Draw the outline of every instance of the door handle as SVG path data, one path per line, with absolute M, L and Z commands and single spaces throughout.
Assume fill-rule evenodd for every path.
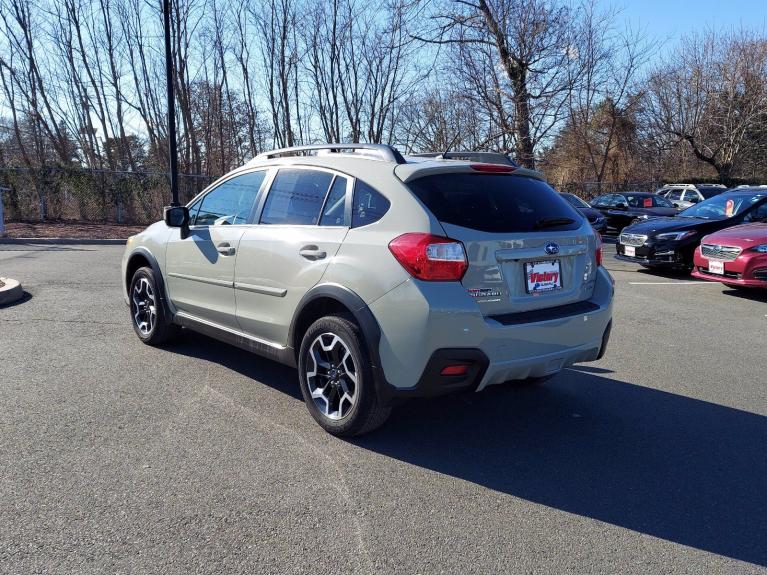
M 230 256 L 235 254 L 236 252 L 235 248 L 230 246 L 229 242 L 223 242 L 218 244 L 216 248 L 219 253 L 226 256 Z
M 320 250 L 317 245 L 308 245 L 300 249 L 299 255 L 307 259 L 312 260 L 324 259 L 327 255 L 325 251 Z

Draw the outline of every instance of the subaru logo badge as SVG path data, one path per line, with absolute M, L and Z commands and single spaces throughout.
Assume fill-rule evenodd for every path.
M 553 255 L 559 253 L 560 249 L 559 245 L 558 244 L 553 242 L 549 242 L 545 247 L 545 252 L 550 255 Z

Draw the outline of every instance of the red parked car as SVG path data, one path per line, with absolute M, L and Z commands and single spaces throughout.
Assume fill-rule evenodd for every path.
M 752 223 L 727 228 L 703 237 L 694 254 L 694 266 L 692 274 L 696 278 L 720 282 L 733 287 L 758 287 L 767 288 L 767 223 Z

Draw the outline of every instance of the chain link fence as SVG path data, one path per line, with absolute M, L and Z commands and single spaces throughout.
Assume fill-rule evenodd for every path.
M 6 222 L 33 221 L 70 221 L 115 223 L 145 225 L 161 219 L 163 206 L 170 204 L 170 188 L 167 174 L 59 168 L 24 169 L 20 168 L 0 168 L 0 187 L 8 190 L 2 194 Z M 179 178 L 179 198 L 184 204 L 216 179 L 212 176 L 181 174 Z

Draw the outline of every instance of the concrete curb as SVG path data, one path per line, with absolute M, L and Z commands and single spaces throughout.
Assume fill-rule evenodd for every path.
M 5 278 L 0 278 L 5 285 L 0 288 L 0 306 L 12 303 L 20 299 L 24 296 L 24 292 L 20 283 L 16 280 Z
M 40 245 L 125 245 L 128 239 L 91 239 L 85 238 L 81 239 L 73 238 L 6 238 L 0 238 L 0 244 L 13 245 L 35 244 Z

